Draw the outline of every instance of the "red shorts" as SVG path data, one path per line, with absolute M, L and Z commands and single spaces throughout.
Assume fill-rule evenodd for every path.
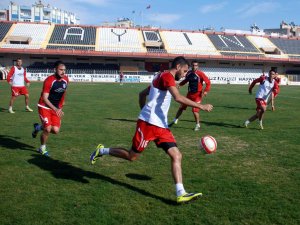
M 16 97 L 20 95 L 24 95 L 28 94 L 28 91 L 26 87 L 25 86 L 19 87 L 13 87 L 12 85 L 11 90 L 12 93 L 11 93 L 13 97 Z
M 61 124 L 61 118 L 58 116 L 57 115 L 55 111 L 51 109 L 46 109 L 38 106 L 39 116 L 43 125 L 43 127 L 54 126 L 60 128 Z
M 137 152 L 142 152 L 147 146 L 150 141 L 154 141 L 157 146 L 158 147 L 162 147 L 161 144 L 164 143 L 171 143 L 175 144 L 172 146 L 176 146 L 176 141 L 173 135 L 169 129 L 167 128 L 162 128 L 148 123 L 142 120 L 138 120 L 137 122 L 136 131 L 134 136 L 132 140 L 132 149 Z
M 202 99 L 202 92 L 198 92 L 194 93 L 188 93 L 186 97 L 191 100 L 197 103 L 201 103 Z M 180 109 L 185 110 L 186 110 L 187 106 L 187 105 L 182 104 L 180 107 Z M 193 112 L 198 112 L 201 110 L 198 108 L 194 108 L 193 106 L 192 111 Z
M 256 110 L 260 110 L 262 107 L 266 108 L 267 104 L 265 100 L 260 98 L 256 98 L 255 100 L 256 102 L 256 106 L 257 104 Z

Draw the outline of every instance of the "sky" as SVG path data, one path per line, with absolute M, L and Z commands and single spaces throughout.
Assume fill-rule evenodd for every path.
M 300 25 L 300 0 L 249 0 L 245 1 L 241 0 L 222 0 L 220 1 L 208 0 L 121 0 L 43 0 L 42 3 L 68 11 L 76 13 L 80 19 L 80 24 L 87 25 L 100 25 L 104 22 L 114 22 L 119 18 L 130 18 L 135 24 L 144 26 L 149 25 L 165 29 L 173 29 L 196 30 L 211 27 L 218 31 L 224 29 L 249 30 L 251 25 L 256 24 L 260 29 L 279 28 L 281 21 L 290 22 Z M 35 0 L 12 0 L 21 5 L 29 5 L 34 4 Z M 8 0 L 0 0 L 0 9 L 7 9 L 10 1 Z

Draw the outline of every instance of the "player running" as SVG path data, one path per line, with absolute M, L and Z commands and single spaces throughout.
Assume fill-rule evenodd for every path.
M 193 60 L 192 65 L 192 70 L 189 71 L 186 76 L 184 80 L 179 83 L 179 87 L 184 85 L 189 82 L 188 88 L 188 92 L 186 97 L 191 100 L 198 103 L 201 103 L 202 99 L 202 97 L 206 97 L 208 93 L 210 90 L 211 83 L 209 79 L 205 74 L 205 73 L 199 70 L 198 69 L 198 62 Z M 196 125 L 194 129 L 195 131 L 199 131 L 200 129 L 200 117 L 199 113 L 200 109 L 196 107 L 192 107 L 192 111 L 195 119 Z M 172 123 L 168 125 L 171 126 L 178 123 L 178 119 L 181 115 L 184 110 L 186 110 L 187 106 L 188 105 L 182 104 L 181 104 Z M 205 88 L 203 92 L 203 89 L 203 81 L 205 84 Z
M 255 99 L 257 107 L 256 108 L 256 114 L 255 114 L 247 120 L 246 120 L 244 124 L 246 128 L 248 127 L 249 123 L 254 121 L 259 118 L 259 123 L 260 129 L 263 129 L 263 124 L 262 122 L 263 116 L 266 110 L 268 100 L 270 97 L 273 98 L 272 92 L 273 92 L 275 80 L 274 82 L 275 75 L 275 71 L 274 70 L 270 70 L 269 72 L 269 76 L 265 76 L 263 75 L 260 77 L 254 80 L 253 81 L 249 87 L 249 93 L 252 94 L 252 88 L 254 87 L 256 83 L 260 83 L 259 87 L 256 93 L 256 97 Z
M 10 99 L 8 112 L 11 113 L 15 113 L 15 111 L 13 111 L 13 104 L 17 96 L 24 95 L 25 97 L 25 106 L 26 104 L 25 110 L 29 112 L 33 112 L 33 111 L 29 106 L 29 93 L 25 85 L 25 81 L 28 87 L 30 86 L 30 82 L 27 78 L 26 75 L 26 71 L 22 66 L 22 59 L 18 58 L 16 62 L 16 66 L 13 66 L 10 70 L 7 77 L 7 81 L 11 86 L 11 99 Z
M 50 76 L 45 79 L 42 90 L 38 105 L 39 116 L 43 125 L 36 123 L 34 125 L 34 130 L 32 134 L 33 139 L 37 136 L 38 132 L 42 130 L 42 133 L 40 139 L 41 145 L 38 150 L 42 155 L 49 156 L 49 154 L 46 147 L 46 143 L 50 134 L 51 133 L 58 134 L 60 129 L 61 123 L 61 119 L 65 113 L 62 110 L 64 104 L 64 100 L 69 81 L 67 75 L 65 74 L 66 68 L 63 62 L 59 61 L 55 63 L 55 74 Z
M 213 106 L 209 104 L 204 105 L 192 101 L 181 95 L 176 87 L 175 81 L 185 76 L 188 70 L 188 61 L 183 57 L 176 57 L 173 61 L 170 70 L 156 75 L 149 87 L 140 92 L 139 97 L 139 103 L 142 110 L 138 118 L 135 135 L 132 140 L 132 145 L 129 151 L 124 148 L 106 148 L 101 144 L 98 145 L 95 151 L 91 154 L 90 159 L 91 163 L 94 164 L 98 158 L 104 155 L 110 155 L 132 161 L 137 159 L 147 146 L 150 141 L 154 141 L 157 147 L 163 149 L 168 154 L 171 159 L 171 169 L 176 188 L 177 200 L 178 203 L 184 203 L 199 198 L 203 193 L 187 193 L 184 188 L 182 180 L 182 170 L 181 165 L 182 155 L 177 146 L 174 136 L 168 128 L 168 124 L 167 117 L 172 97 L 179 103 L 187 105 L 192 107 L 196 107 L 206 111 L 212 111 Z M 147 95 L 148 97 L 148 102 L 146 103 Z

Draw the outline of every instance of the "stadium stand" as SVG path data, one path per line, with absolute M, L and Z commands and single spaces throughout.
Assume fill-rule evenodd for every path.
M 291 54 L 300 55 L 300 40 L 291 39 L 275 38 L 269 38 L 270 41 L 275 45 L 282 51 L 286 54 Z
M 219 34 L 207 34 L 207 35 L 212 42 L 216 48 L 218 50 L 222 53 L 221 54 L 228 52 L 241 52 L 247 55 L 252 55 L 253 53 L 258 54 L 262 53 L 244 36 L 231 35 Z
M 66 73 L 69 74 L 90 74 L 101 73 L 99 74 L 106 73 L 110 74 L 113 73 L 118 73 L 119 69 L 120 69 L 118 64 L 114 64 L 92 63 L 91 64 L 87 63 L 76 63 L 78 64 L 72 63 L 67 63 L 69 62 L 65 63 L 67 69 Z M 54 62 L 45 64 L 41 62 L 36 62 L 27 67 L 27 72 L 36 73 L 49 73 L 53 72 L 54 64 Z
M 141 31 L 134 29 L 112 28 L 100 28 L 98 29 L 99 35 L 99 46 L 96 46 L 96 49 L 100 51 L 117 52 L 137 52 L 144 53 L 148 50 L 143 46 L 143 41 Z
M 168 53 L 177 54 L 187 54 L 210 55 L 220 55 L 220 54 L 216 49 L 209 39 L 208 39 L 206 34 L 200 33 L 185 32 L 175 31 L 161 31 L 162 38 L 164 42 L 165 48 L 166 49 Z
M 96 27 L 81 27 L 77 26 L 75 27 L 64 25 L 55 25 L 55 27 L 51 37 L 49 41 L 49 44 L 55 44 L 76 45 L 95 45 L 96 33 Z
M 17 23 L 14 27 L 13 31 L 10 34 L 10 35 L 5 38 L 4 42 L 5 42 L 2 46 L 2 48 L 7 48 L 36 49 L 40 49 L 42 44 L 46 37 L 48 30 L 50 26 L 49 24 L 24 23 L 23 23 Z
M 0 22 L 0 42 L 2 41 L 10 29 L 12 25 L 12 23 L 6 23 Z
M 88 46 L 72 45 L 47 45 L 47 49 L 54 49 L 69 50 L 80 50 L 91 51 L 95 51 L 95 47 Z

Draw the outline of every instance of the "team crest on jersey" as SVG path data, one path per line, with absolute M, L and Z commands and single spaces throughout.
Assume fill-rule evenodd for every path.
M 66 88 L 66 84 L 64 82 L 63 87 L 65 90 Z

